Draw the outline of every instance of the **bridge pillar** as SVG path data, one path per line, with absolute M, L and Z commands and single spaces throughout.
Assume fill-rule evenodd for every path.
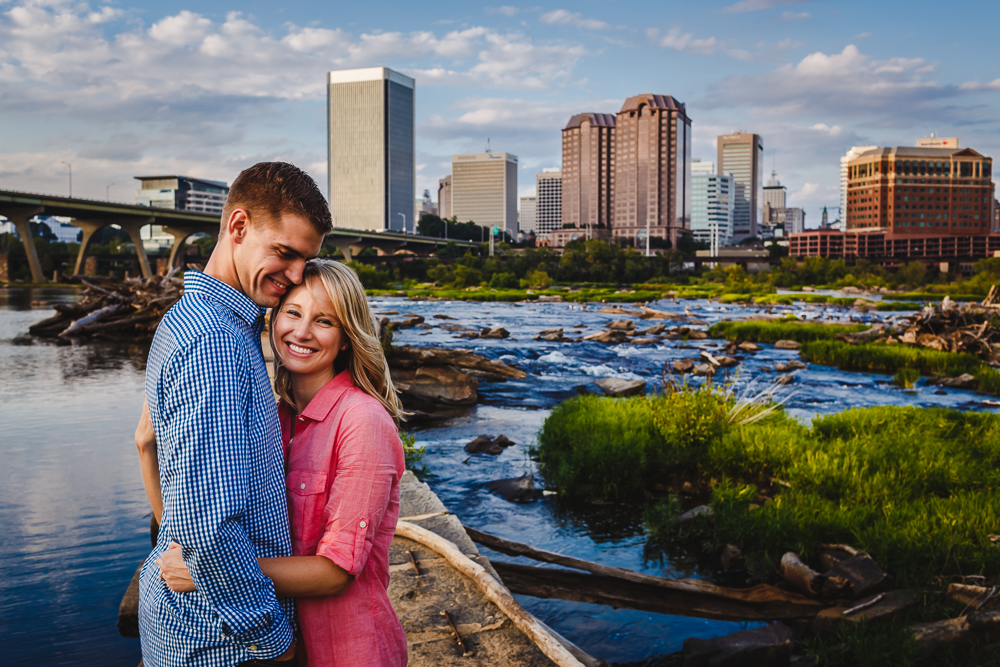
M 331 243 L 337 247 L 343 254 L 346 261 L 352 261 L 353 253 L 359 253 L 368 246 L 362 243 L 363 239 L 359 237 L 353 238 L 341 238 L 335 237 L 329 239 Z
M 32 283 L 45 283 L 46 279 L 42 271 L 40 261 L 34 241 L 29 222 L 33 217 L 44 211 L 44 207 L 33 207 L 4 209 L 3 214 L 13 223 L 19 234 L 25 249 L 32 277 Z
M 73 225 L 78 227 L 82 230 L 83 234 L 74 268 L 74 275 L 81 275 L 81 269 L 86 270 L 90 263 L 85 264 L 90 243 L 94 234 L 109 223 L 79 220 L 74 218 L 69 222 Z
M 149 279 L 152 275 L 149 259 L 142 242 L 140 231 L 142 227 L 153 222 L 155 218 L 151 218 L 145 219 L 141 219 L 119 223 L 121 227 L 129 236 L 135 247 L 138 260 L 143 277 Z
M 182 268 L 180 263 L 183 261 L 185 242 L 187 238 L 203 230 L 194 228 L 165 226 L 162 229 L 173 236 L 174 241 L 171 247 L 168 263 L 168 271 L 177 268 Z

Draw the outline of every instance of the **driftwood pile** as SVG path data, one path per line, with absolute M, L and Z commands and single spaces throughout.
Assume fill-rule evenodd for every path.
M 56 314 L 29 327 L 29 333 L 40 337 L 70 339 L 125 338 L 132 340 L 152 338 L 162 316 L 183 295 L 183 282 L 180 277 L 160 276 L 122 280 L 93 276 L 68 276 L 66 281 L 80 283 L 86 288 L 78 305 L 54 304 Z
M 851 344 L 861 344 L 874 342 L 911 345 L 942 351 L 974 354 L 990 365 L 1000 365 L 1000 296 L 995 285 L 983 303 L 956 303 L 946 296 L 940 304 L 926 306 L 919 313 L 898 319 L 895 325 L 877 325 L 866 331 L 849 334 L 838 334 L 837 338 Z

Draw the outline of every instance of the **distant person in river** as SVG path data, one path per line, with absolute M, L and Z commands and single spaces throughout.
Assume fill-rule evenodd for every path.
M 271 313 L 270 341 L 275 354 L 275 388 L 282 435 L 293 557 L 258 559 L 262 572 L 273 581 L 277 595 L 295 597 L 301 634 L 296 657 L 304 667 L 403 667 L 407 661 L 406 637 L 388 598 L 389 568 L 388 554 L 399 513 L 399 482 L 406 465 L 397 425 L 403 414 L 362 285 L 352 270 L 336 261 L 313 260 L 307 263 L 302 284 L 291 289 Z M 167 586 L 177 594 L 196 594 L 201 585 L 191 576 L 184 548 L 171 547 L 157 561 Z
M 143 565 L 140 578 L 139 625 L 145 667 L 264 665 L 296 665 L 293 599 L 279 599 L 271 579 L 262 572 L 256 559 L 291 555 L 279 419 L 260 346 L 265 308 L 276 306 L 301 279 L 308 259 L 318 254 L 324 236 L 332 227 L 328 205 L 313 179 L 290 163 L 259 163 L 243 171 L 233 183 L 223 212 L 218 242 L 204 271 L 185 273 L 183 297 L 166 313 L 156 332 L 148 358 L 145 389 L 147 404 L 136 437 L 155 438 L 156 447 L 144 450 L 143 480 L 155 501 L 159 532 L 156 546 Z M 155 562 L 172 543 L 183 545 L 180 550 L 198 593 L 178 593 L 168 588 Z

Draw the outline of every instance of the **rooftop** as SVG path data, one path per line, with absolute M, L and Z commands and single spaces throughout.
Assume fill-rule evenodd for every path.
M 605 127 L 615 127 L 615 116 L 611 114 L 588 112 L 575 115 L 571 118 L 564 129 L 571 129 L 579 127 L 584 120 L 588 120 L 592 126 Z

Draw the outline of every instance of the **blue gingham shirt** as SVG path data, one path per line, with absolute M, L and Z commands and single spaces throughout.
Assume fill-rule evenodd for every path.
M 270 580 L 263 575 L 256 558 L 291 556 L 280 429 L 274 398 L 259 345 L 264 312 L 250 298 L 222 282 L 199 272 L 187 272 L 183 298 L 168 311 L 157 330 L 147 363 L 146 392 L 157 442 L 164 506 L 157 544 L 143 566 L 140 581 L 139 625 L 145 667 L 190 665 L 230 667 L 247 660 L 273 658 L 285 652 L 292 642 L 293 600 L 277 600 Z M 154 561 L 172 540 L 178 544 L 198 590 L 188 593 L 172 593 L 161 580 Z

